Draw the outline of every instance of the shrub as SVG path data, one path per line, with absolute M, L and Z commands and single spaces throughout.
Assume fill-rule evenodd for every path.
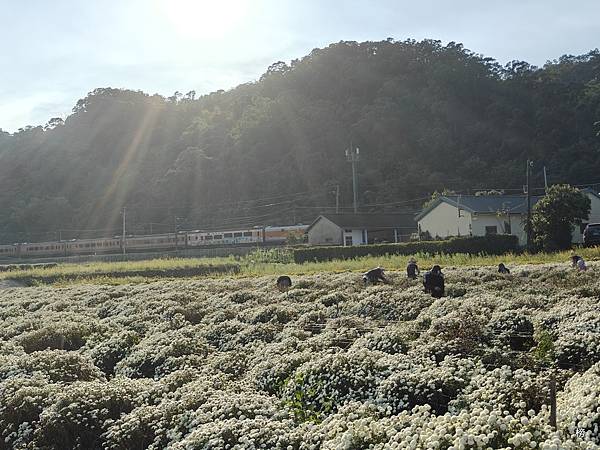
M 71 352 L 60 350 L 46 350 L 29 354 L 24 356 L 6 357 L 0 357 L 0 381 L 4 380 L 17 376 L 22 377 L 26 376 L 28 377 L 39 376 L 51 382 L 57 382 L 68 383 L 76 381 L 87 381 L 103 379 L 104 377 L 101 371 L 94 365 L 92 360 L 87 356 Z
M 76 324 L 66 323 L 60 323 L 49 325 L 40 329 L 32 331 L 23 335 L 19 340 L 24 349 L 28 353 L 48 349 L 76 350 L 80 348 L 85 344 L 87 336 L 92 332 L 92 327 L 86 324 L 74 323 Z
M 102 449 L 104 440 L 103 435 L 112 421 L 131 411 L 141 400 L 138 395 L 149 387 L 147 383 L 119 378 L 115 378 L 110 383 L 92 382 L 82 382 L 76 383 L 64 389 L 55 402 L 40 414 L 39 428 L 34 432 L 34 442 L 37 448 L 72 449 Z
M 299 263 L 318 261 L 324 261 L 336 259 L 349 259 L 366 256 L 403 255 L 411 255 L 419 253 L 436 254 L 477 254 L 498 255 L 518 251 L 518 237 L 511 235 L 495 235 L 483 237 L 457 237 L 439 241 L 428 241 L 392 244 L 387 244 L 352 246 L 332 246 L 314 247 L 294 249 L 294 262 Z

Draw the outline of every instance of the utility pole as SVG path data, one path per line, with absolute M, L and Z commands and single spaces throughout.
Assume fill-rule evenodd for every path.
M 126 253 L 126 207 L 123 207 L 122 214 L 122 254 L 125 255 Z
M 175 251 L 177 255 L 178 249 L 178 217 L 176 216 L 174 216 L 174 222 L 175 240 Z
M 359 147 L 354 148 L 351 141 L 350 148 L 345 151 L 348 162 L 352 163 L 353 188 L 353 204 L 354 214 L 358 213 L 357 212 L 358 204 L 358 187 L 357 166 L 359 159 Z
M 548 188 L 547 175 L 546 171 L 546 167 L 544 165 L 543 170 L 544 178 L 545 192 L 547 195 Z
M 531 177 L 530 170 L 533 165 L 533 161 L 528 159 L 527 162 L 526 172 L 527 194 L 526 192 L 527 198 L 527 243 L 526 241 L 527 246 L 527 250 L 530 251 L 531 249 L 531 238 L 532 234 L 531 225 Z
M 336 187 L 335 196 L 336 194 L 336 214 L 339 214 L 339 184 L 337 184 Z

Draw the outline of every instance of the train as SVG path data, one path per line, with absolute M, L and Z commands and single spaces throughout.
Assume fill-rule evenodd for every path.
M 233 246 L 262 245 L 283 245 L 292 237 L 297 240 L 303 238 L 309 225 L 293 225 L 291 226 L 273 226 L 232 229 L 216 231 L 207 231 L 197 230 L 163 234 L 119 236 L 89 239 L 72 239 L 74 240 L 30 243 L 19 243 L 4 245 L 0 245 L 0 259 L 38 257 L 42 257 L 103 254 L 152 251 L 164 251 L 176 249 L 199 248 L 209 248 Z

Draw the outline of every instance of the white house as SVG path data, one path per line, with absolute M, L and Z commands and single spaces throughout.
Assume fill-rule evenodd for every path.
M 411 234 L 416 233 L 417 229 L 413 213 L 397 213 L 393 214 L 322 214 L 311 224 L 307 230 L 309 245 L 342 245 L 346 246 L 390 242 L 399 242 L 409 240 Z
M 581 191 L 586 194 L 591 200 L 591 205 L 590 214 L 588 220 L 584 222 L 580 228 L 574 230 L 573 234 L 572 243 L 583 243 L 583 231 L 588 223 L 600 223 L 600 195 L 595 191 L 591 189 L 587 188 Z
M 494 195 L 484 196 L 462 195 L 442 195 L 420 213 L 416 218 L 420 233 L 428 232 L 433 238 L 455 236 L 484 236 L 490 234 L 512 234 L 518 237 L 520 245 L 526 245 L 526 235 L 525 228 L 527 209 L 527 201 L 525 195 Z M 600 196 L 589 188 L 582 191 L 591 199 L 591 209 L 589 222 L 600 222 Z M 582 231 L 587 222 L 579 229 L 574 229 L 572 243 L 582 243 Z M 542 196 L 532 196 L 531 201 L 532 207 L 539 200 Z

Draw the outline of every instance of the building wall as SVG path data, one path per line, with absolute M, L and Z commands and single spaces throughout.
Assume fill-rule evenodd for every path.
M 433 209 L 426 215 L 418 221 L 419 227 L 421 232 L 428 231 L 433 238 L 439 237 L 458 236 L 456 235 L 466 236 L 470 235 L 471 214 L 465 210 L 461 210 L 461 217 L 458 217 L 458 209 L 448 203 L 442 202 Z
M 344 231 L 344 246 L 345 244 L 345 237 L 347 236 L 351 236 L 352 238 L 352 245 L 359 245 L 366 244 L 368 239 L 368 234 L 366 230 L 358 229 L 353 229 L 349 231 L 345 230 Z
M 585 221 L 584 220 L 584 224 L 589 223 L 600 223 L 600 199 L 594 195 L 587 193 L 586 195 L 590 198 L 591 202 L 591 207 L 590 211 L 589 220 Z M 580 227 L 576 226 L 572 234 L 572 243 L 582 243 L 583 241 L 582 229 Z
M 326 218 L 320 217 L 318 220 L 308 232 L 308 241 L 309 245 L 343 245 L 342 234 L 343 236 L 343 230 Z
M 476 214 L 472 216 L 472 232 L 474 236 L 486 236 L 486 227 L 491 227 L 495 226 L 498 234 L 505 234 L 505 221 L 510 224 L 511 234 L 517 236 L 519 240 L 519 245 L 526 245 L 525 217 L 519 214 L 503 215 L 491 214 Z

